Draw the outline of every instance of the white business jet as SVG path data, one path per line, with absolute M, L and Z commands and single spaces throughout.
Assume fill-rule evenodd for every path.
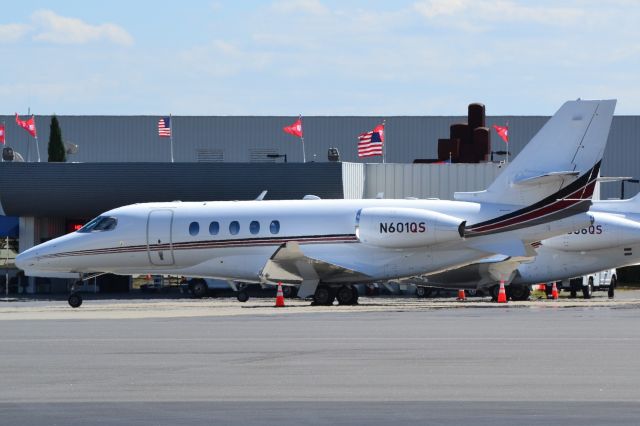
M 117 208 L 104 213 L 77 231 L 26 250 L 16 258 L 16 264 L 30 276 L 108 273 L 125 275 L 144 274 L 168 274 L 256 283 L 295 285 L 301 298 L 313 295 L 315 304 L 353 304 L 358 300 L 353 284 L 434 273 L 472 263 L 497 252 L 514 258 L 533 255 L 530 243 L 591 225 L 593 218 L 588 213 L 615 106 L 615 100 L 589 101 L 578 100 L 565 103 L 486 191 L 454 194 L 456 201 L 434 200 L 325 200 L 143 203 Z
M 541 241 L 533 244 L 536 252 L 535 258 L 527 259 L 512 259 L 505 255 L 494 256 L 458 269 L 432 275 L 422 279 L 416 278 L 405 280 L 418 286 L 418 295 L 422 297 L 428 292 L 428 287 L 483 290 L 488 291 L 493 297 L 497 297 L 498 285 L 501 280 L 506 284 L 507 296 L 515 300 L 526 300 L 530 293 L 530 285 L 558 281 L 566 281 L 576 277 L 580 277 L 608 269 L 623 267 L 640 263 L 640 194 L 629 200 L 601 201 L 594 201 L 590 212 L 594 219 L 593 223 L 588 227 Z M 591 296 L 592 285 L 587 281 L 576 283 L 570 288 L 571 292 L 582 291 L 586 298 Z
M 640 193 L 631 199 L 625 200 L 595 201 L 591 210 L 595 220 L 593 225 L 584 229 L 542 241 L 542 245 L 537 249 L 538 255 L 532 263 L 522 263 L 512 283 L 518 285 L 533 284 L 543 282 L 562 281 L 595 273 L 603 270 L 633 265 L 640 263 Z M 592 284 L 587 281 L 581 287 L 585 296 L 590 297 Z M 571 288 L 573 293 L 577 288 Z

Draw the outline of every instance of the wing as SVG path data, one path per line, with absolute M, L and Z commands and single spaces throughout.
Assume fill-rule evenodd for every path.
M 513 259 L 506 256 L 498 255 L 486 258 L 478 262 L 455 269 L 427 276 L 421 283 L 415 280 L 411 281 L 406 281 L 416 284 L 424 284 L 438 287 L 451 288 L 461 288 L 470 287 L 477 288 L 488 287 L 498 283 L 503 279 L 507 285 L 514 279 L 517 273 L 517 268 L 525 261 L 531 260 L 526 258 Z
M 297 242 L 287 242 L 279 247 L 265 264 L 261 273 L 261 277 L 263 281 L 273 283 L 300 284 L 304 281 L 315 281 L 330 282 L 334 281 L 349 282 L 368 281 L 372 278 L 364 273 L 342 266 L 306 256 L 302 251 Z

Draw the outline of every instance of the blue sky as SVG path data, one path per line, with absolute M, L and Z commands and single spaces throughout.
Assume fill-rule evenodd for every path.
M 464 115 L 468 102 L 484 102 L 490 115 L 551 115 L 566 99 L 618 98 L 617 114 L 640 114 L 640 2 L 629 0 L 596 1 L 436 0 L 378 1 L 282 0 L 248 1 L 113 1 L 105 2 L 32 0 L 26 3 L 7 2 L 0 20 L 0 93 L 3 107 L 0 113 L 26 112 L 28 107 L 37 114 L 68 114 L 153 115 L 157 114 L 200 115 Z

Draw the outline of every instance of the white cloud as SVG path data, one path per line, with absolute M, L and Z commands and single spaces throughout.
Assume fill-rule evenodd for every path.
M 329 9 L 318 0 L 278 0 L 271 5 L 276 11 L 285 13 L 298 12 L 302 12 L 314 15 L 325 15 L 329 13 Z
M 477 15 L 484 19 L 498 21 L 496 20 L 509 21 L 526 21 L 535 22 L 553 25 L 562 25 L 576 22 L 584 13 L 582 9 L 568 7 L 528 6 L 509 0 L 493 0 L 491 1 L 474 3 L 477 8 Z
M 261 70 L 272 64 L 272 55 L 268 52 L 243 48 L 230 42 L 221 39 L 217 39 L 205 45 L 197 46 L 186 49 L 178 53 L 181 63 L 185 65 L 189 72 L 203 72 L 207 75 L 217 77 L 223 77 L 236 75 L 243 72 Z
M 133 38 L 124 28 L 112 23 L 105 23 L 97 25 L 91 25 L 79 19 L 61 16 L 50 10 L 38 10 L 32 15 L 32 19 L 37 29 L 33 39 L 38 41 L 42 41 L 60 44 L 84 44 L 96 41 L 104 41 L 127 46 L 133 44 Z
M 424 0 L 413 4 L 416 11 L 428 18 L 433 18 L 442 15 L 453 15 L 467 8 L 469 2 L 465 0 Z
M 585 14 L 581 8 L 575 7 L 564 7 L 540 5 L 529 6 L 522 2 L 511 0 L 486 0 L 482 1 L 460 0 L 421 0 L 413 4 L 413 8 L 421 15 L 430 20 L 443 21 L 439 23 L 448 25 L 452 24 L 459 29 L 477 30 L 483 27 L 477 22 L 533 22 L 550 25 L 563 25 L 575 23 Z M 448 16 L 451 20 L 446 19 Z
M 30 29 L 29 25 L 15 23 L 13 24 L 8 24 L 0 25 L 0 42 L 5 43 L 10 43 L 22 39 L 25 34 L 27 34 Z

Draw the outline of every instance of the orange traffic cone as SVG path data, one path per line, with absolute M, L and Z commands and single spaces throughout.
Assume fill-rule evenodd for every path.
M 552 289 L 552 299 L 554 300 L 558 300 L 559 296 L 558 290 L 555 282 L 553 282 Z
M 507 303 L 506 293 L 505 288 L 504 282 L 502 279 L 500 282 L 500 287 L 497 302 L 500 303 Z
M 275 307 L 285 307 L 285 301 L 282 288 L 282 284 L 278 283 Z
M 458 296 L 457 300 L 461 301 L 465 301 L 466 299 L 465 291 L 463 289 L 459 289 L 458 292 Z

